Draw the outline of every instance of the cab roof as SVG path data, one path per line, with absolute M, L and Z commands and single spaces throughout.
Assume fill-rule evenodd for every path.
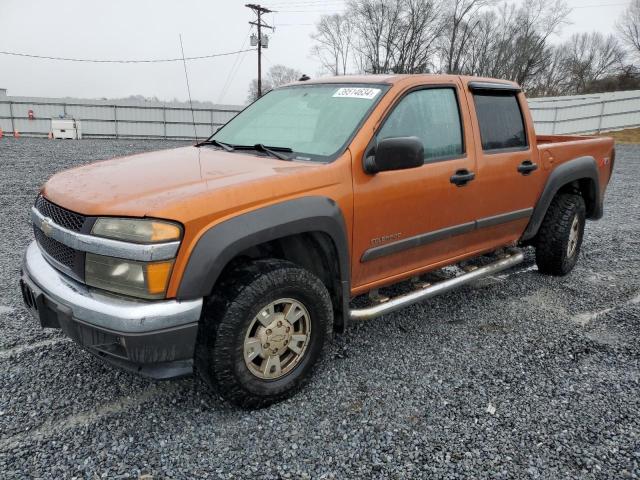
M 300 84 L 315 84 L 338 83 L 371 84 L 393 84 L 407 78 L 416 77 L 414 78 L 421 77 L 432 78 L 436 75 L 426 74 L 416 74 L 412 75 L 408 74 L 372 74 L 370 75 L 356 75 L 334 76 L 320 77 L 301 82 L 293 82 Z M 445 75 L 437 75 L 440 77 L 448 77 L 455 78 L 455 76 Z
M 519 87 L 516 83 L 508 80 L 491 78 L 441 74 L 372 74 L 370 75 L 356 75 L 334 76 L 320 77 L 304 81 L 294 82 L 288 85 L 328 84 L 342 83 L 365 84 L 386 84 L 393 85 L 405 81 L 408 83 L 435 83 L 439 82 L 448 83 L 455 83 L 460 79 L 466 84 L 476 81 L 487 82 L 510 85 L 514 87 Z

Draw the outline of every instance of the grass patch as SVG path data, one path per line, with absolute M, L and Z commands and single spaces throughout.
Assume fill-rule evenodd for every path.
M 635 128 L 631 129 L 627 129 L 618 131 L 606 132 L 599 135 L 604 136 L 613 137 L 617 143 L 626 143 L 635 144 L 640 143 L 640 128 Z

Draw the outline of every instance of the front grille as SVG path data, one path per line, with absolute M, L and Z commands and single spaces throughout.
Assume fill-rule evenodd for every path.
M 77 213 L 70 211 L 50 202 L 40 194 L 36 200 L 35 205 L 36 209 L 43 215 L 52 219 L 54 223 L 73 231 L 80 232 L 86 220 L 86 217 Z
M 84 279 L 84 261 L 85 257 L 84 253 L 76 250 L 56 240 L 45 235 L 38 225 L 34 225 L 34 236 L 41 250 L 45 253 L 47 257 L 55 261 L 54 265 L 69 275 L 81 281 Z M 35 207 L 42 215 L 49 218 L 56 224 L 69 230 L 77 232 L 86 233 L 91 229 L 93 218 L 84 216 L 61 207 L 49 201 L 41 195 L 36 198 Z
M 77 250 L 76 250 L 61 243 L 54 239 L 48 237 L 38 228 L 34 226 L 34 235 L 41 249 L 53 259 L 68 268 L 74 270 Z

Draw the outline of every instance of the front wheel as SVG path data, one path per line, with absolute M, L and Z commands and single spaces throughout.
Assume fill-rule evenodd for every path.
M 313 366 L 319 358 L 328 328 L 332 325 L 332 306 L 328 290 L 315 275 L 286 261 L 272 259 L 256 261 L 235 269 L 226 275 L 205 307 L 204 320 L 200 330 L 196 355 L 198 370 L 208 384 L 230 402 L 245 408 L 259 408 L 291 396 L 309 378 Z
M 583 238 L 585 223 L 585 206 L 584 199 L 579 194 L 559 194 L 552 201 L 546 214 L 537 236 L 536 245 L 536 261 L 539 271 L 543 273 L 560 276 L 568 274 L 574 267 L 577 261 Z

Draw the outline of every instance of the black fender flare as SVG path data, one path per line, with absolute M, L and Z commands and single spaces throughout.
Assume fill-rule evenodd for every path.
M 260 244 L 292 235 L 313 232 L 324 232 L 332 239 L 338 255 L 339 277 L 341 285 L 343 314 L 348 319 L 348 304 L 350 297 L 350 261 L 345 220 L 337 203 L 330 198 L 319 196 L 308 196 L 282 202 L 239 215 L 216 225 L 207 230 L 198 240 L 189 258 L 177 292 L 177 300 L 201 298 L 210 295 L 218 278 L 227 264 L 242 251 Z
M 530 240 L 537 234 L 551 202 L 560 189 L 566 185 L 576 181 L 585 179 L 589 180 L 589 192 L 585 193 L 594 201 L 594 205 L 588 212 L 588 218 L 597 219 L 602 217 L 602 198 L 600 190 L 599 175 L 598 167 L 594 158 L 590 156 L 583 156 L 566 162 L 560 165 L 553 170 L 549 176 L 542 193 L 535 207 L 528 225 L 522 237 L 522 241 Z

